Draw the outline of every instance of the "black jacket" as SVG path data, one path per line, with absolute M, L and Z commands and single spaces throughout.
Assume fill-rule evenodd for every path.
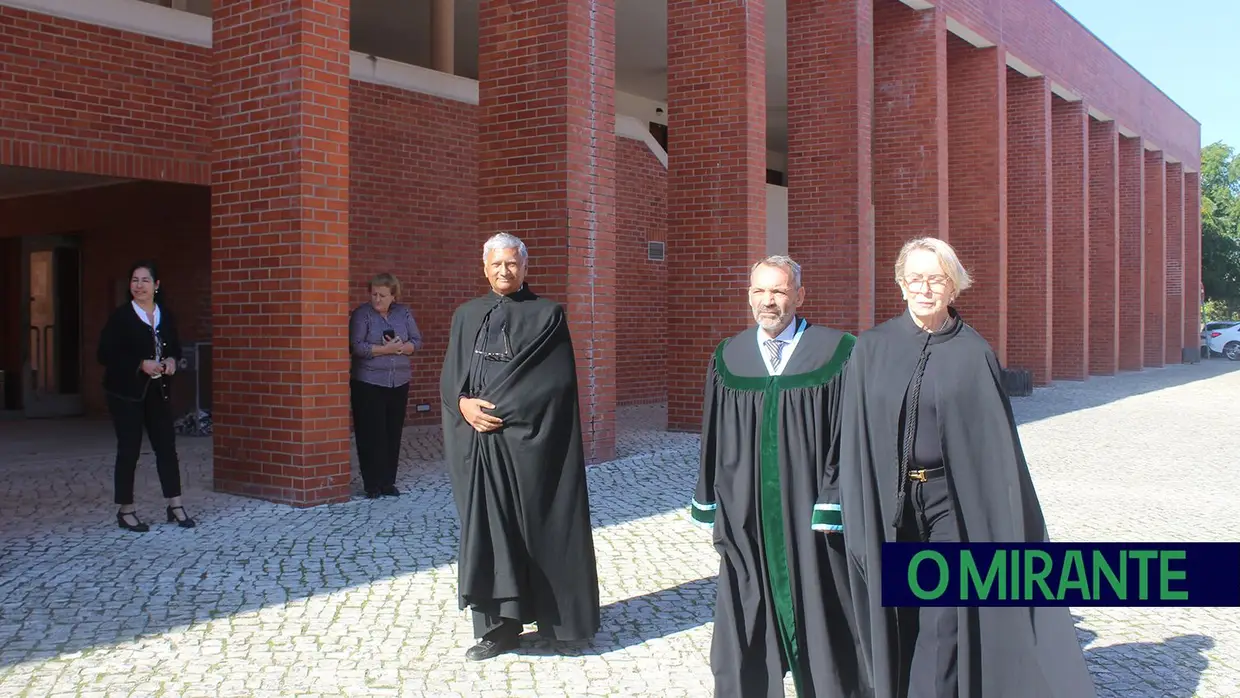
M 155 337 L 150 326 L 140 318 L 130 302 L 126 302 L 113 311 L 101 334 L 97 352 L 97 360 L 105 367 L 103 386 L 106 392 L 125 399 L 142 400 L 151 380 L 141 369 L 142 361 L 155 359 Z M 182 351 L 178 330 L 174 316 L 166 306 L 159 305 L 160 321 L 158 329 L 162 358 L 181 359 Z M 170 387 L 171 376 L 164 376 L 159 379 L 165 382 L 165 388 Z

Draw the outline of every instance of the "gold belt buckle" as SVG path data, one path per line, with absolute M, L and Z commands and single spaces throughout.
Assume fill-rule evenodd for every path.
M 927 482 L 926 471 L 924 470 L 913 470 L 908 473 L 909 478 L 921 482 Z

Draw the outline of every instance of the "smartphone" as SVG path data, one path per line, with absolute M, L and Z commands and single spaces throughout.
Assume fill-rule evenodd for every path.
M 395 331 L 391 329 L 387 329 L 383 331 L 383 338 L 388 341 L 394 340 L 396 336 Z

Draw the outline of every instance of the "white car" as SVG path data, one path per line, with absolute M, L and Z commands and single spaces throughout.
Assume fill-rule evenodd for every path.
M 1211 354 L 1220 354 L 1233 361 L 1240 361 L 1240 322 L 1226 327 L 1216 327 L 1212 329 L 1208 329 L 1203 333 Z

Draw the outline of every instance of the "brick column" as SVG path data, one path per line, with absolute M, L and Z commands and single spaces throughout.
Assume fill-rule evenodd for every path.
M 348 304 L 349 0 L 215 0 L 213 14 L 215 139 L 213 144 L 212 201 L 213 406 L 216 490 L 311 506 L 348 499 L 350 476 L 347 323 Z
M 669 136 L 667 267 L 669 295 L 667 310 L 669 356 L 668 361 L 668 429 L 700 431 L 703 382 L 710 353 L 721 339 L 755 323 L 747 305 L 748 272 L 752 263 L 766 254 L 766 147 L 765 10 L 763 1 L 706 3 L 699 0 L 668 0 L 668 102 Z
M 946 14 L 938 7 L 915 11 L 897 0 L 874 0 L 874 106 L 872 148 L 876 292 L 875 313 L 878 323 L 906 311 L 894 278 L 894 265 L 900 246 L 910 238 L 922 236 L 947 237 L 948 185 L 946 42 Z
M 1165 198 L 1166 216 L 1166 282 L 1165 337 L 1164 356 L 1167 364 L 1178 364 L 1182 362 L 1184 303 L 1185 294 L 1183 268 L 1184 252 L 1184 219 L 1183 172 L 1181 163 L 1166 163 L 1166 194 Z
M 610 0 L 481 0 L 479 10 L 479 256 L 483 239 L 501 230 L 521 237 L 530 251 L 529 283 L 533 291 L 563 304 L 569 319 L 576 355 L 586 457 L 591 464 L 615 458 L 615 216 L 614 3 Z
M 1118 344 L 1119 348 L 1119 370 L 1140 371 L 1144 367 L 1145 279 L 1145 190 L 1144 151 L 1141 139 L 1120 136 L 1118 145 L 1119 159 L 1119 282 L 1121 293 L 1118 310 L 1119 318 Z
M 1119 273 L 1119 145 L 1117 124 L 1113 121 L 1097 121 L 1090 119 L 1089 172 L 1089 374 L 1094 375 L 1114 375 L 1118 369 L 1120 345 L 1119 336 L 1119 302 L 1121 298 L 1127 303 L 1127 295 L 1121 296 Z
M 1045 77 L 1028 78 L 1010 69 L 1007 73 L 1007 152 L 1008 174 L 1007 199 L 1008 236 L 1008 366 L 1031 371 L 1035 385 L 1045 385 L 1050 382 L 1052 325 L 1051 250 L 1051 96 L 1049 81 Z
M 1201 302 L 1201 228 L 1199 180 L 1199 172 L 1185 172 L 1183 189 L 1184 209 L 1184 307 L 1183 342 L 1185 347 L 1194 347 L 1200 352 Z
M 1052 101 L 1052 121 L 1053 197 L 1052 275 L 1054 322 L 1052 349 L 1052 380 L 1084 380 L 1088 373 L 1089 278 L 1088 259 L 1088 224 L 1089 220 L 1088 185 L 1089 116 L 1084 102 L 1068 102 L 1055 96 Z
M 841 3 L 837 0 L 789 0 L 787 4 L 787 47 L 789 64 L 798 67 L 787 74 L 788 126 L 788 251 L 801 265 L 809 288 L 801 313 L 814 321 L 854 333 L 874 325 L 875 272 L 870 149 L 873 91 L 873 7 L 870 1 Z M 889 273 L 880 279 L 880 284 L 888 283 Z M 884 293 L 890 293 L 890 288 L 881 284 Z
M 950 34 L 947 38 L 949 173 L 949 239 L 973 277 L 974 286 L 962 295 L 957 304 L 964 317 L 991 345 L 1003 365 L 1007 359 L 1008 291 L 1007 274 L 1007 166 L 1006 157 L 1007 119 L 1005 51 L 994 47 L 979 49 Z
M 1166 190 L 1165 163 L 1162 151 L 1146 151 L 1144 155 L 1145 161 L 1145 220 L 1144 243 L 1145 249 L 1144 314 L 1144 366 L 1149 367 L 1164 367 L 1165 347 L 1166 304 Z

